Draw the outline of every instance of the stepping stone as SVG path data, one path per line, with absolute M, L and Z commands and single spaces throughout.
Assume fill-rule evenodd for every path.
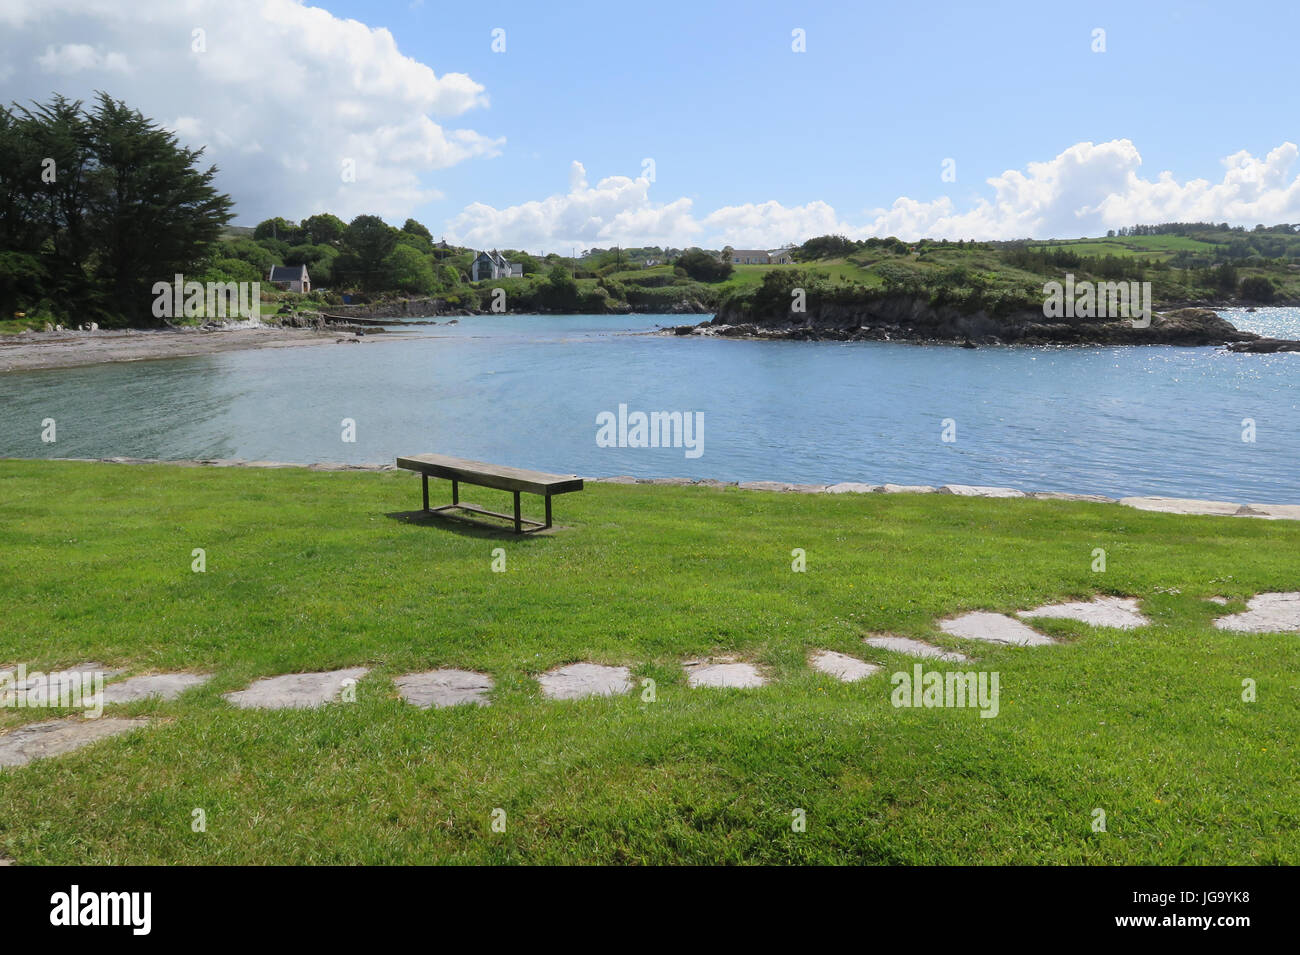
M 107 669 L 101 664 L 94 661 L 67 667 L 45 670 L 28 665 L 26 669 L 28 677 L 22 684 L 14 684 L 13 689 L 18 690 L 30 689 L 37 681 L 33 674 L 40 672 L 43 679 L 51 674 L 87 674 L 102 673 L 104 679 L 107 680 L 124 672 L 120 669 Z M 6 667 L 0 670 L 0 674 L 7 674 L 12 679 L 16 678 L 17 671 L 15 667 Z
M 14 865 L 13 860 L 6 858 L 0 858 L 0 867 L 9 866 Z
M 688 685 L 693 688 L 706 687 L 733 688 L 756 688 L 765 685 L 767 681 L 756 667 L 751 664 L 726 660 L 712 662 L 705 660 L 687 662 L 682 665 L 687 673 Z
M 936 489 L 932 486 L 924 485 L 900 485 L 887 483 L 880 487 L 879 491 L 883 493 L 934 493 Z
M 361 667 L 318 673 L 290 674 L 257 680 L 245 689 L 224 694 L 225 699 L 241 708 L 277 709 L 292 708 L 310 708 L 323 705 L 335 699 L 341 691 L 345 680 L 358 680 L 369 672 L 369 668 Z
M 1048 645 L 1055 643 L 1052 639 L 1032 629 L 1020 621 L 1005 615 L 989 612 L 973 612 L 939 622 L 941 629 L 945 632 L 958 637 L 996 643 L 1024 646 Z
M 970 658 L 963 654 L 955 651 L 947 651 L 919 640 L 886 634 L 864 638 L 864 643 L 873 647 L 912 656 L 951 662 L 969 662 Z
M 1017 498 L 1026 496 L 1024 492 L 1010 488 L 983 486 L 972 486 L 951 484 L 940 487 L 938 493 L 969 497 L 1008 498 Z
M 1128 497 L 1120 499 L 1120 504 L 1138 509 L 1158 512 L 1191 515 L 1235 516 L 1240 509 L 1238 504 L 1228 502 L 1162 497 Z
M 395 682 L 403 699 L 419 708 L 448 707 L 461 704 L 490 705 L 487 695 L 495 683 L 490 676 L 480 673 L 455 669 L 442 669 L 418 673 L 408 674 L 397 678 Z
M 1019 617 L 1026 618 L 1046 617 L 1077 620 L 1093 626 L 1129 629 L 1150 625 L 1150 620 L 1140 612 L 1138 602 L 1135 598 L 1125 598 L 1109 596 L 1100 596 L 1089 602 L 1078 601 L 1044 606 L 1030 610 L 1017 612 Z
M 624 694 L 631 690 L 630 671 L 627 667 L 616 667 L 585 663 L 576 663 L 554 669 L 538 678 L 544 695 L 550 699 L 559 700 L 575 699 L 591 696 L 607 696 Z
M 1210 602 L 1221 606 L 1225 606 L 1230 602 L 1228 598 L 1221 596 L 1212 596 L 1206 599 Z
M 122 734 L 147 725 L 149 721 L 142 719 L 101 718 L 88 720 L 77 719 L 48 721 L 20 727 L 0 737 L 0 767 L 15 767 L 24 765 L 34 760 L 65 754 L 102 739 Z
M 1300 592 L 1261 593 L 1247 601 L 1247 611 L 1220 618 L 1214 621 L 1215 628 L 1239 632 L 1261 633 L 1278 632 L 1300 632 Z
M 185 673 L 136 676 L 107 686 L 103 694 L 103 703 L 110 704 L 133 702 L 152 697 L 157 697 L 164 700 L 173 700 L 186 690 L 201 685 L 211 679 L 211 675 L 201 675 Z
M 864 679 L 879 671 L 880 667 L 848 655 L 832 651 L 818 651 L 811 658 L 811 665 L 816 669 L 846 683 Z
M 844 482 L 829 486 L 826 491 L 833 494 L 850 493 L 873 493 L 878 491 L 882 488 L 878 485 L 850 482 Z

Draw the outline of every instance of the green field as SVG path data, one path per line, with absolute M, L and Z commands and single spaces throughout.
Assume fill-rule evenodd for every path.
M 1081 863 L 1300 863 L 1300 635 L 1218 632 L 1210 621 L 1256 592 L 1300 587 L 1300 526 L 1288 521 L 1173 516 L 1098 504 L 920 495 L 800 495 L 692 487 L 594 485 L 556 500 L 557 533 L 525 539 L 418 518 L 419 482 L 413 475 L 0 461 L 0 575 L 5 593 L 0 661 L 50 669 L 91 660 L 137 672 L 193 669 L 216 677 L 175 701 L 126 704 L 110 714 L 149 716 L 151 727 L 0 774 L 0 854 L 21 864 L 570 862 Z M 1130 632 L 1040 620 L 1059 646 L 1021 648 L 957 641 L 937 631 L 936 619 L 973 608 L 1008 612 L 1096 592 L 1138 596 L 1153 625 Z M 915 661 L 862 645 L 875 630 L 921 638 L 975 657 L 964 669 L 1000 673 L 1000 715 L 983 720 L 974 709 L 894 709 L 889 675 Z M 357 702 L 304 711 L 237 711 L 220 696 L 265 675 L 369 665 Z M 483 670 L 496 679 L 492 706 L 421 711 L 397 698 L 391 677 L 438 666 Z M 534 677 L 574 660 L 626 665 L 657 684 L 657 695 L 548 702 Z M 773 682 L 756 691 L 687 689 L 680 662 L 723 652 L 760 664 Z M 883 664 L 883 673 L 844 685 L 807 667 L 808 652 L 824 647 Z M 49 714 L 7 709 L 0 716 L 5 731 Z M 191 572 L 192 550 L 206 549 L 206 573 Z M 807 572 L 792 572 L 792 549 L 806 550 Z M 1242 680 L 1257 681 L 1258 701 L 1242 702 Z M 1107 550 L 1107 572 L 1092 572 L 1094 548 Z M 207 832 L 191 831 L 193 809 L 206 810 Z M 492 572 L 493 548 L 505 548 L 507 571 Z M 506 810 L 506 832 L 491 831 L 493 810 Z M 806 811 L 807 831 L 791 831 L 793 810 Z M 1091 829 L 1096 808 L 1107 812 L 1107 832 Z M 469 498 L 490 507 L 504 502 L 478 490 Z M 1225 609 L 1204 600 L 1218 593 L 1234 599 Z

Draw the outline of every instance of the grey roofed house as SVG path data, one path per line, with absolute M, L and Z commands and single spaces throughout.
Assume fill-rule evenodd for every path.
M 311 287 L 309 274 L 306 265 L 298 265 L 294 266 L 272 266 L 268 281 L 272 284 L 291 291 L 303 293 L 310 292 Z
M 524 275 L 522 265 L 512 264 L 494 249 L 490 252 L 480 252 L 471 264 L 471 281 L 476 282 L 504 278 L 520 278 Z
M 733 264 L 761 264 L 765 265 L 770 263 L 770 258 L 769 253 L 765 250 L 732 250 L 731 255 Z

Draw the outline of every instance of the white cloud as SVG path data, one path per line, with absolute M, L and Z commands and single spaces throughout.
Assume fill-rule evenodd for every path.
M 116 52 L 102 53 L 90 44 L 72 43 L 57 46 L 49 45 L 43 54 L 36 59 L 42 71 L 47 73 L 68 74 L 91 70 L 122 73 L 129 72 L 129 65 L 127 59 L 123 54 Z
M 588 184 L 584 165 L 574 160 L 570 168 L 568 193 L 501 209 L 474 202 L 447 223 L 447 233 L 453 240 L 478 247 L 503 247 L 547 251 L 576 245 L 586 247 L 618 244 L 683 244 L 701 228 L 691 216 L 691 199 L 681 198 L 663 205 L 649 200 L 649 179 L 613 176 L 600 180 L 594 188 Z
M 440 195 L 425 182 L 429 173 L 474 158 L 496 155 L 504 141 L 466 128 L 448 128 L 444 119 L 489 106 L 485 88 L 464 73 L 440 73 L 400 52 L 390 31 L 339 17 L 298 0 L 171 0 L 43 0 L 38 4 L 0 0 L 0 61 L 20 66 L 6 88 L 6 99 L 45 101 L 53 90 L 75 98 L 88 98 L 100 88 L 171 128 L 188 146 L 206 146 L 205 160 L 220 166 L 219 186 L 236 198 L 238 221 L 251 222 L 272 215 L 300 217 L 327 210 L 347 218 L 363 212 L 404 219 L 418 205 Z M 343 181 L 345 159 L 356 169 L 356 182 Z
M 1196 179 L 1180 183 L 1166 171 L 1149 180 L 1140 175 L 1142 159 L 1133 142 L 1123 139 L 1102 143 L 1078 142 L 1047 162 L 1030 162 L 1024 170 L 1011 169 L 985 181 L 992 193 L 961 208 L 948 195 L 925 201 L 901 196 L 887 208 L 868 210 L 854 220 L 820 199 L 789 207 L 775 201 L 720 207 L 697 220 L 688 198 L 660 204 L 650 200 L 647 180 L 611 177 L 590 188 L 581 162 L 572 164 L 569 193 L 500 209 L 476 202 L 448 222 L 448 233 L 469 244 L 554 249 L 580 245 L 700 244 L 708 247 L 769 248 L 823 234 L 842 234 L 855 238 L 894 235 L 909 241 L 924 237 L 962 239 L 1064 238 L 1103 234 L 1109 229 L 1138 223 L 1209 221 L 1245 225 L 1300 222 L 1300 147 L 1286 142 L 1261 159 L 1242 151 L 1225 158 L 1220 182 Z

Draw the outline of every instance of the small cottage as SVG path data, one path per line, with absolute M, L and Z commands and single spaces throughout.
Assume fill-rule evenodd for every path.
M 270 284 L 285 290 L 302 293 L 310 293 L 311 287 L 308 271 L 306 265 L 298 265 L 294 266 L 273 266 L 268 280 Z

